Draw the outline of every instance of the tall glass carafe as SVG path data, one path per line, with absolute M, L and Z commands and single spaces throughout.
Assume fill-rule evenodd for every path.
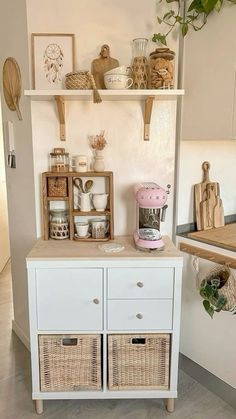
M 149 75 L 148 61 L 146 56 L 146 52 L 148 41 L 148 39 L 144 38 L 137 38 L 132 41 L 133 55 L 132 70 L 132 74 L 131 76 L 133 80 L 133 89 L 147 89 L 148 87 L 148 73 Z

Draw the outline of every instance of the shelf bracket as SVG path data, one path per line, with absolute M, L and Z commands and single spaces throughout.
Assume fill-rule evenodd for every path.
M 61 141 L 65 141 L 66 140 L 65 135 L 65 105 L 63 96 L 55 96 L 55 99 L 57 107 L 59 119 L 60 127 L 60 139 Z
M 150 140 L 150 126 L 152 111 L 153 106 L 154 96 L 150 96 L 145 100 L 144 119 L 144 140 L 146 141 Z

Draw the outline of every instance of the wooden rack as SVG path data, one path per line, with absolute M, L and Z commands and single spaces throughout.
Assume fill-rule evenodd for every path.
M 43 210 L 44 240 L 49 240 L 50 220 L 50 201 L 65 201 L 67 205 L 69 226 L 69 236 L 70 240 L 85 241 L 107 241 L 114 238 L 113 197 L 113 173 L 109 171 L 97 172 L 87 171 L 89 172 L 46 172 L 42 174 L 42 190 Z M 104 178 L 106 191 L 109 195 L 107 207 L 105 211 L 96 211 L 94 208 L 87 212 L 81 211 L 74 207 L 74 189 L 73 180 L 78 177 L 83 178 Z M 74 217 L 78 216 L 84 217 L 93 216 L 99 217 L 101 216 L 106 217 L 109 221 L 109 230 L 105 238 L 97 239 L 91 237 L 89 238 L 77 238 L 74 229 Z M 60 195 L 52 196 L 49 193 L 48 184 L 49 178 L 54 179 L 61 178 L 66 180 L 66 193 L 61 196 Z
M 181 251 L 198 257 L 204 259 L 208 260 L 212 262 L 220 264 L 225 265 L 227 264 L 230 268 L 235 269 L 236 269 L 236 256 L 235 258 L 227 256 L 200 248 L 184 243 L 179 243 L 179 247 Z

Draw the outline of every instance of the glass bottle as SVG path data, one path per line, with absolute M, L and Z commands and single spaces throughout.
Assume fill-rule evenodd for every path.
M 50 154 L 50 171 L 53 172 L 68 172 L 69 170 L 69 153 L 66 153 L 64 148 L 54 148 L 53 152 L 51 153 Z
M 131 70 L 131 76 L 133 80 L 133 89 L 147 89 L 148 87 L 148 76 L 149 72 L 148 61 L 146 56 L 146 52 L 148 41 L 148 39 L 144 38 L 137 38 L 132 40 L 133 44 L 132 43 L 133 51 L 133 60 Z
M 66 239 L 69 238 L 69 227 L 67 210 L 59 209 L 55 209 L 50 211 L 50 238 L 58 240 Z

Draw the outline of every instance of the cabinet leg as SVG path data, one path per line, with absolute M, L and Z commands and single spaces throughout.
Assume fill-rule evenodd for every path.
M 36 413 L 38 414 L 42 414 L 43 412 L 43 400 L 39 399 L 41 400 L 35 400 L 35 405 Z
M 164 400 L 166 408 L 166 410 L 170 413 L 172 413 L 174 410 L 174 400 L 176 399 L 172 398 L 169 398 Z

